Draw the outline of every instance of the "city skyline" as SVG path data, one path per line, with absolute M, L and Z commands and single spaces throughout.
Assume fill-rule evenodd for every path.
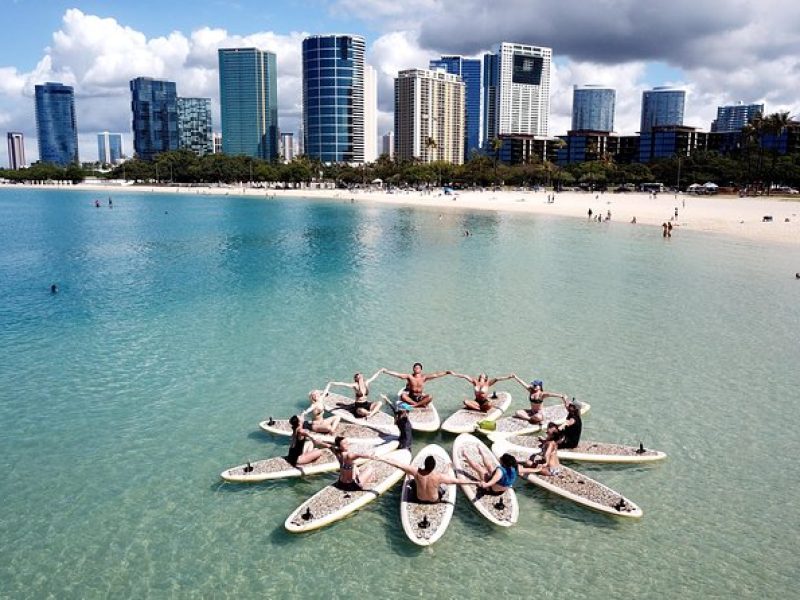
M 466 18 L 473 2 L 454 11 L 449 1 L 413 3 L 388 9 L 382 3 L 367 1 L 356 11 L 353 2 L 319 2 L 319 11 L 290 6 L 278 16 L 263 8 L 258 19 L 247 19 L 249 1 L 241 2 L 243 8 L 226 12 L 202 2 L 189 19 L 178 8 L 171 8 L 156 21 L 147 17 L 147 7 L 127 7 L 112 1 L 101 6 L 83 1 L 84 9 L 74 9 L 59 1 L 35 14 L 31 4 L 20 2 L 9 8 L 10 16 L 28 24 L 30 40 L 21 43 L 12 35 L 0 42 L 5 59 L 0 62 L 0 127 L 24 133 L 29 163 L 37 156 L 31 95 L 33 84 L 53 79 L 75 87 L 80 155 L 93 156 L 97 130 L 121 131 L 130 146 L 127 80 L 139 76 L 174 79 L 185 96 L 211 97 L 214 125 L 219 123 L 219 96 L 215 55 L 218 47 L 254 45 L 277 54 L 279 78 L 279 120 L 282 131 L 299 132 L 301 41 L 306 35 L 345 31 L 366 36 L 367 61 L 378 73 L 378 132 L 392 128 L 393 80 L 399 70 L 424 67 L 445 53 L 477 58 L 498 42 L 510 42 L 553 47 L 550 135 L 561 135 L 569 129 L 572 106 L 572 85 L 594 83 L 617 89 L 616 130 L 622 134 L 638 131 L 642 91 L 661 85 L 674 85 L 687 89 L 685 124 L 708 130 L 718 107 L 739 102 L 766 104 L 766 111 L 788 110 L 793 114 L 800 112 L 800 94 L 790 85 L 792 71 L 798 68 L 798 36 L 784 25 L 798 9 L 778 0 L 767 1 L 766 15 L 750 15 L 743 3 L 725 4 L 726 11 L 719 11 L 720 2 L 682 4 L 661 13 L 621 0 L 614 0 L 604 16 L 592 7 L 578 12 L 569 0 L 561 8 L 543 5 L 539 11 L 550 29 L 523 15 L 512 23 L 496 21 L 480 29 Z M 655 26 L 677 43 L 655 45 L 636 26 L 615 35 L 611 44 L 612 20 L 630 22 L 633 18 L 650 19 L 649 32 Z M 704 32 L 683 24 L 703 15 L 715 16 Z M 580 23 L 596 18 L 592 31 L 579 28 L 567 9 L 583 14 Z M 772 33 L 782 31 L 788 36 L 778 49 Z M 680 8 L 688 17 L 673 22 Z M 511 1 L 506 8 L 519 10 L 520 3 Z

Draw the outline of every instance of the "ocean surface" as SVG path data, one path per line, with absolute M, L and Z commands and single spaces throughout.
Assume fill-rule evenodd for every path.
M 797 416 L 800 375 L 800 252 L 788 247 L 676 230 L 671 240 L 662 240 L 660 228 L 529 216 L 389 207 L 338 201 L 271 200 L 188 194 L 113 193 L 113 208 L 94 208 L 91 192 L 0 189 L 0 598 L 190 597 L 406 598 L 786 598 L 798 593 L 800 520 Z M 625 522 L 589 511 L 520 481 L 520 524 L 505 531 L 491 527 L 460 496 L 446 537 L 427 550 L 408 543 L 400 526 L 397 488 L 351 517 L 316 533 L 294 536 L 284 531 L 283 520 L 307 498 L 334 479 L 333 475 L 255 485 L 225 484 L 218 473 L 243 461 L 285 454 L 286 442 L 260 432 L 257 423 L 268 416 L 286 417 L 305 405 L 308 390 L 384 367 L 404 371 L 419 359 L 427 370 L 450 369 L 544 379 L 545 387 L 592 403 L 584 422 L 584 439 L 643 444 L 669 453 L 667 462 L 649 467 L 576 466 L 639 504 L 646 514 L 639 522 Z M 457 408 L 470 389 L 462 380 L 447 378 L 428 384 L 443 417 Z M 436 441 L 450 448 L 452 435 L 417 435 L 415 448 Z M 397 379 L 378 378 L 372 393 L 397 391 Z M 523 388 L 503 382 L 517 408 L 525 407 Z

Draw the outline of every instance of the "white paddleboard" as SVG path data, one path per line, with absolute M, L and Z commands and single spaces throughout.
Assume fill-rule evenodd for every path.
M 644 512 L 634 503 L 617 492 L 598 482 L 568 467 L 561 465 L 559 474 L 555 476 L 548 476 L 536 474 L 530 474 L 525 477 L 528 481 L 551 492 L 584 506 L 603 513 L 624 518 L 641 518 Z M 493 452 L 498 455 L 508 452 L 521 461 L 527 460 L 531 452 L 522 452 L 514 450 L 514 446 L 503 441 L 498 441 L 493 446 Z
M 371 502 L 384 493 L 401 480 L 404 474 L 400 469 L 379 461 L 368 461 L 365 465 L 369 465 L 373 472 L 373 478 L 365 491 L 342 491 L 334 484 L 325 487 L 298 507 L 285 521 L 285 528 L 291 533 L 300 533 L 320 528 L 342 519 Z M 403 449 L 391 452 L 387 456 L 399 462 L 409 463 L 411 459 L 411 451 Z
M 508 527 L 516 523 L 518 519 L 519 508 L 515 492 L 510 488 L 504 491 L 502 495 L 493 495 L 485 493 L 482 489 L 474 485 L 461 485 L 461 490 L 480 514 L 496 525 Z M 499 461 L 479 439 L 469 433 L 463 433 L 456 437 L 453 446 L 453 460 L 456 476 L 464 476 L 475 479 L 477 476 L 462 458 L 462 453 L 466 452 L 474 462 L 480 464 L 484 461 L 478 449 L 481 449 L 490 456 L 493 466 L 499 466 Z
M 609 443 L 586 441 L 581 441 L 575 449 L 559 449 L 557 453 L 559 458 L 563 460 L 612 464 L 636 464 L 660 461 L 665 459 L 667 455 L 661 451 L 645 449 L 641 444 L 640 447 Z M 491 440 L 509 443 L 515 450 L 526 451 L 530 453 L 539 452 L 539 438 L 532 436 L 512 436 L 495 438 L 490 435 Z
M 323 449 L 320 457 L 314 462 L 294 467 L 283 456 L 255 461 L 225 470 L 221 474 L 221 478 L 227 481 L 241 483 L 251 483 L 311 475 L 334 471 L 339 468 L 339 464 L 333 453 L 328 449 Z M 354 449 L 358 450 L 374 452 L 380 456 L 396 449 L 399 445 L 396 440 L 387 441 L 380 438 L 375 438 L 371 440 L 359 440 L 353 443 Z M 363 458 L 360 462 L 364 462 Z
M 434 432 L 439 430 L 441 422 L 437 409 L 432 402 L 423 408 L 412 408 L 409 412 L 409 421 L 414 431 L 430 432 Z M 401 394 L 406 390 L 403 388 L 397 393 L 397 401 L 401 402 Z
M 492 422 L 498 420 L 508 408 L 512 400 L 511 395 L 506 392 L 498 392 L 495 398 L 490 398 L 493 408 L 486 412 L 464 409 L 458 410 L 445 420 L 441 427 L 442 430 L 455 434 L 473 432 L 479 422 L 484 421 Z
M 374 438 L 382 434 L 397 435 L 400 433 L 395 429 L 396 433 L 386 432 L 369 426 L 364 424 L 340 423 L 334 434 L 326 434 L 311 432 L 315 438 L 331 443 L 337 435 L 348 438 L 357 439 L 361 439 Z M 264 431 L 272 434 L 286 437 L 290 437 L 292 433 L 291 427 L 287 419 L 269 419 L 259 423 L 259 427 Z
M 561 403 L 543 407 L 543 422 L 540 424 L 532 424 L 528 421 L 514 416 L 503 417 L 496 420 L 494 429 L 487 429 L 479 428 L 477 431 L 494 439 L 510 435 L 527 435 L 544 431 L 548 422 L 554 422 L 560 425 L 566 420 L 567 416 L 566 408 Z M 591 405 L 585 402 L 581 402 L 581 416 L 585 415 L 591 409 Z
M 456 484 L 446 485 L 446 493 L 440 502 L 432 504 L 416 502 L 413 490 L 410 484 L 414 479 L 406 475 L 403 485 L 400 507 L 401 522 L 404 530 L 409 539 L 414 543 L 421 546 L 429 546 L 439 540 L 444 534 L 452 518 L 456 497 Z M 421 449 L 411 464 L 418 469 L 423 466 L 426 457 L 433 456 L 436 460 L 435 472 L 453 475 L 452 462 L 448 454 L 442 447 L 435 444 L 431 444 Z
M 390 435 L 399 435 L 399 430 L 395 424 L 393 417 L 383 412 L 379 411 L 372 415 L 365 418 L 359 417 L 349 408 L 336 408 L 331 411 L 332 415 L 341 417 L 342 421 L 354 424 L 366 426 Z

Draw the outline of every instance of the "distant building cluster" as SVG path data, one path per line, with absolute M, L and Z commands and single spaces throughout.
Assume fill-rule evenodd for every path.
M 210 98 L 178 97 L 176 82 L 140 77 L 130 80 L 134 156 L 150 161 L 162 152 L 185 149 L 199 156 L 218 153 L 289 162 L 303 154 L 325 163 L 363 164 L 375 161 L 381 153 L 394 160 L 439 161 L 461 164 L 477 153 L 489 154 L 509 163 L 549 160 L 560 165 L 611 158 L 618 162 L 648 162 L 663 157 L 686 156 L 699 149 L 730 152 L 741 146 L 741 130 L 764 113 L 764 104 L 720 106 L 708 133 L 685 125 L 686 90 L 662 85 L 642 93 L 640 131 L 635 135 L 615 135 L 616 89 L 594 84 L 574 85 L 571 127 L 567 134 L 552 138 L 549 130 L 552 48 L 503 41 L 479 58 L 446 55 L 430 60 L 428 69 L 401 69 L 394 81 L 394 129 L 378 138 L 377 73 L 365 60 L 366 40 L 357 34 L 310 35 L 302 41 L 302 115 L 299 132 L 281 132 L 278 117 L 276 54 L 256 48 L 222 48 L 218 50 L 221 133 L 213 131 Z M 63 166 L 79 162 L 73 87 L 50 82 L 35 87 L 36 126 L 40 161 Z M 98 163 L 111 166 L 125 160 L 121 133 L 98 133 Z M 23 134 L 7 132 L 9 167 L 16 169 L 26 166 Z M 779 139 L 763 141 L 781 153 L 795 150 L 800 124 L 793 123 Z

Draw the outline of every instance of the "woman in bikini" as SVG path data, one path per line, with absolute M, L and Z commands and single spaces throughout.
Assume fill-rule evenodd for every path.
M 563 435 L 555 423 L 551 422 L 547 426 L 547 436 L 541 440 L 541 454 L 531 456 L 531 459 L 520 466 L 519 472 L 522 476 L 531 473 L 547 476 L 558 476 L 561 472 L 561 467 L 557 452 L 559 443 Z
M 516 412 L 515 416 L 520 419 L 530 422 L 532 424 L 538 424 L 543 422 L 544 418 L 542 411 L 543 403 L 546 398 L 560 398 L 565 401 L 567 396 L 563 394 L 559 394 L 543 391 L 543 382 L 537 379 L 528 384 L 515 375 L 511 375 L 519 384 L 525 388 L 529 396 L 530 406 L 530 410 L 520 410 Z
M 340 423 L 341 417 L 337 416 L 330 417 L 326 419 L 323 417 L 325 409 L 324 404 L 322 400 L 327 393 L 316 390 L 309 393 L 310 406 L 299 415 L 302 419 L 306 414 L 311 413 L 313 418 L 309 423 L 309 427 L 314 433 L 333 434 Z
M 288 453 L 285 458 L 288 463 L 295 467 L 313 462 L 322 456 L 322 451 L 314 448 L 315 444 L 315 440 L 309 431 L 304 428 L 299 417 L 294 414 L 289 420 L 292 430 L 291 441 Z
M 497 382 L 510 379 L 515 375 L 511 374 L 506 376 L 496 377 L 491 379 L 484 373 L 479 374 L 477 378 L 466 375 L 453 372 L 452 375 L 467 381 L 473 386 L 474 396 L 474 400 L 465 400 L 463 403 L 465 408 L 486 413 L 490 411 L 494 406 L 490 398 L 489 389 L 494 386 Z
M 513 487 L 518 475 L 518 466 L 515 457 L 507 453 L 502 455 L 499 459 L 500 465 L 495 467 L 483 449 L 480 449 L 483 464 L 477 463 L 470 459 L 466 453 L 462 454 L 463 458 L 475 473 L 480 482 L 478 485 L 491 495 L 501 495 L 507 490 Z
M 370 459 L 374 458 L 374 454 L 369 454 L 350 451 L 350 442 L 341 436 L 337 436 L 331 449 L 336 457 L 340 465 L 339 476 L 335 486 L 344 491 L 362 491 L 369 485 L 372 473 L 372 469 L 368 467 L 364 469 L 359 469 L 354 462 L 359 459 Z
M 365 418 L 373 415 L 381 409 L 382 402 L 371 402 L 368 400 L 369 392 L 369 385 L 386 369 L 381 369 L 366 381 L 361 373 L 354 374 L 354 383 L 342 382 L 329 382 L 322 394 L 326 396 L 331 386 L 337 386 L 351 388 L 354 392 L 355 398 L 355 402 L 352 406 L 352 410 L 357 417 Z

